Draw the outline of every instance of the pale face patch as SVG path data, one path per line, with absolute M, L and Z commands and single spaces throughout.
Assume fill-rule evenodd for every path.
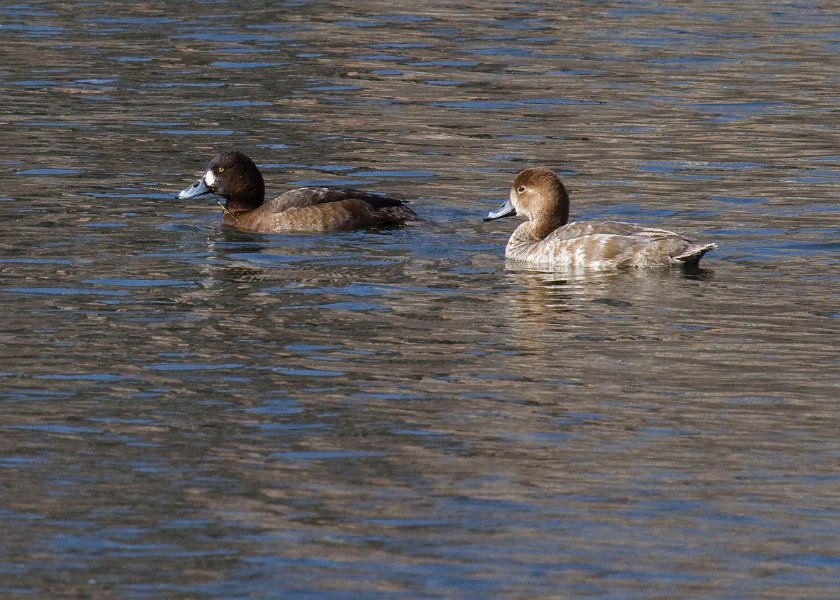
M 524 208 L 519 201 L 519 197 L 515 189 L 511 188 L 509 199 L 512 205 L 516 210 L 519 215 L 523 216 L 527 216 L 527 214 L 524 210 Z
M 212 187 L 214 185 L 216 177 L 212 170 L 208 169 L 204 176 L 204 182 L 208 187 Z

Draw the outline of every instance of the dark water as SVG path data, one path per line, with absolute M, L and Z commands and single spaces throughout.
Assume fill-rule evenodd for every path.
M 838 352 L 840 14 L 832 2 L 517 2 L 491 8 L 491 3 L 185 2 L 22 2 L 0 6 L 0 112 L 3 233 L 0 243 L 0 585 L 4 598 L 840 598 L 840 356 Z M 479 220 L 505 196 L 515 171 L 545 163 L 564 174 L 577 220 L 610 218 L 666 226 L 720 244 L 699 274 L 624 273 L 573 280 L 505 265 L 502 248 L 515 223 Z M 213 153 L 233 146 L 253 155 L 275 193 L 289 184 L 339 182 L 410 198 L 429 224 L 384 232 L 330 235 L 254 235 L 222 230 L 214 200 L 176 201 L 172 195 L 199 176 Z

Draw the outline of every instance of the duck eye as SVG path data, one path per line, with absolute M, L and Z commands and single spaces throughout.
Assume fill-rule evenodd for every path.
M 520 186 L 517 188 L 517 192 L 520 193 L 520 194 L 525 192 L 526 190 L 525 186 Z
M 224 172 L 225 168 L 221 166 L 217 168 L 217 172 L 220 173 Z

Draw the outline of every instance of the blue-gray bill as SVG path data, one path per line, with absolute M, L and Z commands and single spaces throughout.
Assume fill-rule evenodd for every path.
M 509 199 L 499 209 L 498 209 L 489 213 L 484 219 L 484 221 L 488 221 L 509 216 L 513 216 L 516 215 L 516 210 L 513 206 Z
M 180 192 L 177 197 L 179 199 L 187 199 L 207 194 L 213 192 L 207 186 L 202 178 L 190 186 Z

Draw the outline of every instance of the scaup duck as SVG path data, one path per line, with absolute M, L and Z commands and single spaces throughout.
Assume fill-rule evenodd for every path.
M 347 188 L 315 187 L 304 187 L 290 190 L 265 203 L 265 184 L 261 173 L 252 160 L 242 152 L 226 151 L 213 158 L 201 179 L 178 194 L 179 199 L 191 198 L 211 193 L 225 198 L 222 224 L 244 231 L 264 233 L 299 232 L 332 232 L 395 226 L 422 219 L 400 200 Z
M 561 181 L 551 169 L 544 167 L 536 167 L 523 170 L 516 176 L 507 202 L 499 209 L 491 212 L 485 217 L 486 221 L 519 214 L 529 220 L 518 226 L 509 239 L 505 252 L 506 257 L 549 269 L 590 270 L 604 270 L 632 267 L 696 266 L 705 253 L 718 247 L 713 243 L 700 243 L 673 232 L 612 221 L 569 223 L 569 196 Z

